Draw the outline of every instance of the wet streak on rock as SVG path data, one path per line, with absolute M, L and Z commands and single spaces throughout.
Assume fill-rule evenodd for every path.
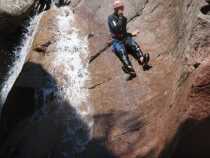
M 11 33 L 7 34 L 1 33 L 0 40 L 0 63 L 2 63 L 2 65 L 0 67 L 0 84 L 1 84 L 6 76 L 8 71 L 9 71 L 10 67 L 10 65 L 14 62 L 15 58 L 15 54 L 12 52 L 15 51 L 16 46 L 18 46 L 19 45 L 25 31 L 26 30 L 22 27 L 20 27 L 15 31 L 18 31 L 14 33 Z

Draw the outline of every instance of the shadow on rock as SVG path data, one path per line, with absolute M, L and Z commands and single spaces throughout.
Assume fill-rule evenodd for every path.
M 144 121 L 140 117 L 139 115 L 134 112 L 132 113 L 124 111 L 117 111 L 119 112 L 114 112 L 96 115 L 94 117 L 94 125 L 95 123 L 94 133 L 95 139 L 90 142 L 88 148 L 87 153 L 86 151 L 84 155 L 90 155 L 91 158 L 115 158 L 120 157 L 127 154 L 129 151 L 133 149 L 138 142 L 139 140 L 142 136 L 143 130 L 142 130 L 145 125 Z M 125 145 L 124 141 L 130 142 L 133 142 L 128 145 Z M 135 138 L 135 141 L 131 140 Z M 106 145 L 109 144 L 109 146 Z
M 203 6 L 200 10 L 201 12 L 206 15 L 210 15 L 210 4 L 209 4 L 205 6 Z
M 26 33 L 26 26 L 28 25 L 29 21 L 29 17 L 27 18 L 25 18 L 22 25 L 17 28 L 16 28 L 14 32 L 10 32 L 4 31 L 5 32 L 0 32 L 0 64 L 1 62 L 0 69 L 0 84 L 2 84 L 5 78 L 6 77 L 11 65 L 13 64 L 16 59 L 17 54 L 14 53 L 21 49 L 17 46 L 20 46 L 25 33 Z
M 49 74 L 39 65 L 31 63 L 27 63 L 24 68 L 22 74 L 15 84 L 8 97 L 3 109 L 0 126 L 0 157 L 9 158 L 64 158 L 68 157 L 69 158 L 78 157 L 80 153 L 84 151 L 90 139 L 89 128 L 87 124 L 83 120 L 75 109 L 65 100 L 57 94 L 57 90 L 56 83 L 53 77 Z M 23 72 L 30 74 L 26 71 L 32 71 L 31 75 L 41 75 L 33 79 L 34 83 L 38 84 L 40 83 L 35 81 L 38 79 L 43 80 L 47 80 L 39 86 L 30 85 L 28 82 L 24 87 L 24 83 L 21 84 L 17 82 L 24 82 L 24 77 L 28 77 Z M 25 80 L 30 79 L 34 78 L 25 78 Z
M 80 154 L 78 158 L 117 158 L 117 156 L 113 156 L 115 155 L 109 150 L 107 148 L 104 142 L 104 139 L 93 139 L 95 140 L 91 140 L 88 145 L 85 151 Z
M 210 139 L 209 135 L 210 131 L 210 118 L 207 118 L 207 119 L 200 121 L 195 120 L 191 119 L 185 121 L 180 127 L 177 132 L 177 133 L 171 142 L 165 149 L 162 153 L 160 157 L 161 158 L 169 158 L 167 157 L 176 158 L 209 158 L 210 156 L 209 145 L 210 147 Z

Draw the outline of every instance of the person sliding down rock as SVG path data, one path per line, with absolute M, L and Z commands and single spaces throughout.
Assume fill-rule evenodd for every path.
M 37 13 L 40 13 L 46 10 L 50 9 L 52 2 L 52 0 L 37 0 L 37 4 L 35 8 L 37 11 Z
M 57 7 L 66 6 L 66 5 L 70 5 L 71 1 L 72 0 L 54 0 Z
M 114 11 L 114 13 L 108 17 L 108 24 L 112 37 L 112 47 L 115 54 L 119 59 L 122 62 L 123 66 L 122 67 L 123 71 L 129 75 L 127 79 L 128 80 L 130 80 L 136 77 L 136 74 L 134 69 L 130 61 L 128 56 L 128 52 L 130 52 L 138 62 L 139 64 L 143 66 L 143 70 L 145 71 L 149 69 L 150 67 L 148 63 L 150 59 L 149 54 L 145 54 L 141 51 L 140 47 L 137 43 L 132 37 L 136 36 L 140 33 L 139 32 L 138 30 L 132 33 L 128 33 L 127 30 L 127 18 L 123 15 L 124 9 L 124 5 L 122 1 L 120 0 L 115 0 L 113 5 Z
M 60 7 L 70 5 L 71 1 L 72 0 L 37 0 L 37 2 L 35 8 L 36 12 L 39 13 L 40 13 L 49 9 L 50 9 L 52 3 L 53 3 L 58 7 Z

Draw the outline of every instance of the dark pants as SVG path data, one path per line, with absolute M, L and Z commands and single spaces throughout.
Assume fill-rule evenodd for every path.
M 123 40 L 118 40 L 114 39 L 112 44 L 113 50 L 115 54 L 119 59 L 122 63 L 124 67 L 124 68 L 128 68 L 130 65 L 132 68 L 132 65 L 129 58 L 128 53 L 128 52 L 132 54 L 131 55 L 140 63 L 140 58 L 143 57 L 143 53 L 140 48 L 137 42 L 130 36 L 127 37 Z

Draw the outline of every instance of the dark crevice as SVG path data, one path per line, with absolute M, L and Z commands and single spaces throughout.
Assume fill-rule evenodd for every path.
M 142 15 L 139 13 L 137 13 L 129 19 L 128 22 L 129 23 L 133 21 L 140 16 Z
M 108 79 L 99 83 L 97 83 L 92 86 L 88 87 L 88 89 L 96 89 L 98 87 L 103 85 L 112 80 L 111 78 L 109 79 Z
M 190 72 L 186 70 L 184 71 L 183 72 L 180 77 L 178 81 L 177 80 L 178 87 L 181 87 L 185 82 L 185 80 L 186 82 L 190 75 Z
M 208 83 L 206 84 L 197 86 L 193 86 L 192 88 L 194 93 L 203 93 L 210 94 L 210 83 Z
M 0 120 L 0 158 L 24 158 L 28 157 L 33 158 L 57 158 L 66 157 L 81 157 L 78 151 L 82 152 L 83 146 L 80 142 L 83 143 L 89 139 L 89 129 L 87 125 L 78 114 L 75 109 L 71 106 L 69 102 L 57 96 L 52 96 L 47 91 L 47 95 L 45 88 L 52 88 L 50 82 L 57 83 L 52 76 L 40 65 L 30 63 L 29 66 L 33 68 L 38 66 L 44 74 L 48 76 L 49 79 L 45 86 L 38 88 L 24 87 L 24 82 L 22 87 L 18 86 L 16 82 L 8 97 L 2 112 Z M 85 144 L 90 151 L 85 152 L 88 154 L 95 154 L 95 150 L 101 150 L 95 158 L 98 158 L 100 153 L 104 153 L 104 158 L 113 158 L 112 154 L 107 150 L 105 146 L 100 146 L 99 142 L 93 142 L 93 144 Z M 80 158 L 92 157 L 88 155 L 86 155 Z M 39 78 L 34 78 L 33 82 L 35 82 Z M 25 71 L 21 72 L 25 74 Z
M 47 48 L 53 43 L 50 41 L 49 41 L 33 49 L 36 51 L 40 53 L 46 54 L 45 53 L 47 52 Z
M 158 3 L 157 5 L 153 7 L 153 8 L 150 12 L 151 15 L 161 4 L 162 3 Z
M 94 139 L 91 141 L 90 142 L 87 147 L 86 150 L 79 155 L 78 158 L 117 158 L 111 151 L 107 149 L 104 139 L 105 138 L 97 138 L 99 139 Z
M 90 57 L 89 64 L 91 63 L 104 52 L 111 46 L 111 43 L 108 44 L 104 46 L 106 47 L 104 47 L 100 50 L 94 55 Z
M 134 132 L 138 132 L 146 125 L 142 122 L 140 121 L 136 121 L 135 119 L 134 123 L 130 123 L 129 127 L 128 127 L 123 131 L 119 134 L 114 136 L 113 135 L 112 142 L 115 141 L 116 141 L 121 137 Z
M 193 66 L 195 69 L 200 68 L 198 67 L 202 64 L 200 63 L 196 62 L 198 63 L 193 64 Z
M 210 144 L 210 139 L 209 135 L 210 131 L 210 118 L 207 118 L 207 119 L 200 121 L 192 119 L 187 120 L 181 124 L 176 134 L 171 142 L 164 150 L 159 158 L 169 158 L 167 157 L 176 158 L 209 158 L 210 156 L 210 152 L 209 148 Z
M 200 10 L 202 13 L 202 14 L 206 15 L 210 15 L 210 5 L 205 5 L 207 6 L 203 6 Z
M 200 123 L 194 123 L 194 127 L 190 130 L 184 135 L 183 136 L 178 143 L 173 156 L 171 157 L 173 158 L 177 157 L 182 158 L 187 158 L 185 157 L 194 158 L 208 158 L 210 157 L 210 153 L 209 149 L 210 143 L 209 134 L 210 128 L 209 123 L 209 119 L 206 120 Z
M 137 18 L 141 16 L 143 12 L 146 7 L 146 6 L 149 2 L 149 0 L 146 0 L 144 5 L 141 9 L 140 11 L 136 12 L 136 14 L 129 19 L 128 18 L 128 23 L 132 22 L 130 21 L 135 21 L 136 19 Z
M 0 40 L 0 63 L 2 63 L 2 64 L 0 68 L 0 89 L 2 85 L 1 85 L 7 76 L 7 74 L 16 59 L 18 54 L 14 53 L 17 52 L 21 49 L 20 46 L 22 41 L 24 37 L 24 34 L 27 33 L 27 28 L 29 24 L 30 19 L 31 15 L 23 20 L 23 24 L 16 29 L 15 30 L 14 32 L 0 32 L 1 33 Z

